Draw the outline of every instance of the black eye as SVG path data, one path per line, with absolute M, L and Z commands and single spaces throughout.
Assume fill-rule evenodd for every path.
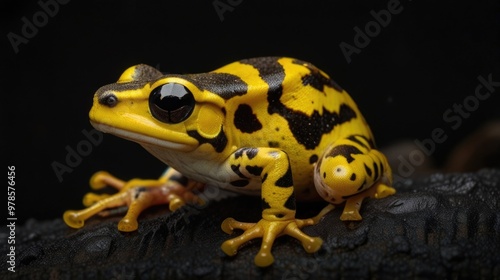
M 149 105 L 152 115 L 159 120 L 166 123 L 178 123 L 184 121 L 189 117 L 193 110 L 195 103 L 193 95 L 185 86 L 175 83 L 169 83 L 159 86 L 152 90 L 149 99 Z

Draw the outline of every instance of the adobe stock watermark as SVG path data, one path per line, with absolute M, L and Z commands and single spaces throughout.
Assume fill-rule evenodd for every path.
M 47 25 L 49 21 L 49 19 L 55 17 L 58 13 L 60 9 L 60 5 L 68 4 L 71 0 L 49 0 L 45 1 L 41 0 L 37 2 L 41 10 L 36 11 L 30 18 L 24 16 L 21 18 L 22 26 L 20 32 L 16 33 L 10 32 L 6 35 L 16 55 L 19 51 L 19 46 L 22 44 L 28 44 L 30 39 L 34 38 L 38 34 L 39 30 Z
M 387 4 L 387 9 L 383 9 L 377 12 L 371 9 L 370 13 L 374 20 L 372 20 L 366 23 L 363 29 L 357 26 L 353 28 L 355 32 L 353 39 L 353 45 L 342 41 L 339 46 L 348 64 L 350 64 L 352 60 L 352 55 L 356 54 L 360 54 L 362 49 L 366 48 L 370 43 L 372 39 L 378 36 L 381 32 L 382 28 L 386 27 L 390 24 L 393 15 L 400 14 L 403 10 L 399 0 L 390 0 Z
M 473 94 L 467 96 L 459 103 L 454 103 L 449 109 L 445 110 L 442 116 L 445 123 L 448 124 L 450 129 L 454 131 L 460 128 L 464 120 L 470 118 L 474 112 L 480 108 L 480 104 L 490 98 L 500 85 L 500 81 L 498 82 L 493 80 L 493 76 L 490 72 L 486 77 L 480 75 L 477 77 L 478 83 Z M 415 171 L 417 167 L 424 163 L 426 156 L 431 156 L 436 151 L 437 145 L 445 142 L 448 138 L 446 131 L 443 127 L 436 127 L 431 132 L 429 137 L 422 140 L 416 139 L 413 141 L 417 148 L 411 151 L 406 157 L 402 155 L 398 155 L 398 166 L 394 173 L 394 182 L 402 181 L 406 178 L 409 178 Z
M 242 0 L 214 0 L 212 3 L 213 6 L 221 22 L 224 21 L 224 13 L 229 12 L 231 12 L 244 1 Z
M 83 158 L 91 154 L 94 146 L 98 146 L 102 142 L 103 138 L 103 133 L 95 129 L 88 131 L 84 128 L 81 132 L 86 138 L 79 141 L 74 148 L 68 145 L 66 145 L 65 149 L 67 153 L 65 157 L 64 164 L 57 161 L 54 161 L 50 164 L 60 184 L 63 180 L 63 176 L 65 173 L 69 173 L 73 172 L 74 168 L 78 167 L 82 162 Z

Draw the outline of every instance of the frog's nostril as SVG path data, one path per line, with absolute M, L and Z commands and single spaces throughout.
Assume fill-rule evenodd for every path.
M 99 103 L 106 106 L 110 107 L 114 107 L 118 103 L 118 99 L 115 94 L 110 93 L 102 95 L 99 99 Z

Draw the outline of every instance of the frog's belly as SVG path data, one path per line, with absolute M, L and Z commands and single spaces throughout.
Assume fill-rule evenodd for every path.
M 141 144 L 145 149 L 170 167 L 173 168 L 188 178 L 200 182 L 204 183 L 234 192 L 247 195 L 260 195 L 261 191 L 261 181 L 259 178 L 247 179 L 243 179 L 239 177 L 233 172 L 229 166 L 217 164 L 207 160 L 203 160 L 199 158 L 194 158 L 186 156 L 185 154 L 173 151 L 167 151 L 155 146 L 150 146 L 145 144 Z M 245 184 L 237 184 L 244 182 L 245 180 Z
M 240 177 L 231 170 L 230 166 L 215 164 L 208 160 L 202 160 L 199 158 L 188 157 L 183 153 L 172 151 L 167 151 L 155 146 L 149 146 L 145 144 L 141 144 L 145 149 L 166 164 L 190 179 L 233 192 L 246 195 L 253 195 L 257 196 L 261 194 L 261 187 L 262 183 L 260 178 L 255 178 L 247 179 L 248 183 L 243 186 L 239 186 L 235 183 L 239 181 L 244 181 Z M 302 168 L 294 168 L 294 183 L 296 198 L 299 201 L 314 201 L 321 200 L 314 187 L 312 172 L 312 166 L 311 170 Z
M 235 187 L 229 184 L 220 184 L 216 185 L 217 187 L 236 193 L 240 194 L 253 196 L 257 196 L 261 195 L 261 183 L 260 181 L 255 183 L 255 186 L 251 186 L 249 185 L 242 187 Z M 209 183 L 207 184 L 211 185 L 213 184 Z

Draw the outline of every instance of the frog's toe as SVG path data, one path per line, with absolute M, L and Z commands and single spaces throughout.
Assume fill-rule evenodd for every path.
M 108 194 L 101 194 L 91 193 L 87 193 L 83 198 L 83 204 L 85 207 L 89 207 L 97 202 L 107 198 L 111 196 Z
M 111 174 L 105 171 L 98 171 L 91 176 L 89 183 L 90 187 L 95 190 L 101 189 L 107 186 L 106 182 L 106 178 L 111 177 Z
M 254 223 L 246 223 L 240 222 L 232 218 L 226 218 L 221 225 L 222 230 L 226 233 L 228 234 L 232 234 L 234 230 L 234 229 L 238 229 L 247 230 L 256 224 Z
M 221 225 L 221 229 L 226 233 L 228 234 L 232 234 L 234 229 L 233 224 L 233 223 L 237 221 L 232 218 L 226 218 Z
M 270 222 L 263 219 L 257 223 L 241 223 L 231 218 L 224 220 L 222 227 L 225 232 L 232 232 L 235 228 L 244 229 L 244 233 L 237 237 L 226 241 L 222 244 L 221 248 L 227 255 L 232 256 L 236 255 L 239 247 L 250 240 L 261 237 L 263 239 L 261 247 L 254 259 L 255 264 L 260 267 L 265 267 L 270 265 L 274 262 L 274 258 L 271 253 L 272 244 L 276 238 L 286 225 L 280 221 L 272 227 Z M 278 226 L 281 229 L 277 229 Z
M 221 246 L 222 251 L 230 256 L 236 255 L 238 248 L 244 243 L 248 241 L 258 237 L 262 237 L 261 228 L 256 226 L 256 223 L 243 223 L 236 220 L 232 218 L 227 218 L 222 223 L 221 227 L 223 231 L 229 234 L 233 233 L 234 229 L 241 229 L 245 232 L 241 235 L 232 239 L 225 241 Z
M 254 259 L 254 263 L 258 266 L 261 267 L 265 267 L 270 266 L 273 262 L 274 264 L 274 258 L 272 254 L 270 252 L 261 250 L 255 257 Z
M 375 198 L 383 198 L 387 197 L 396 193 L 396 191 L 395 189 L 384 184 L 379 184 L 377 187 L 376 193 L 375 194 Z
M 229 256 L 233 256 L 237 254 L 237 252 L 239 245 L 236 244 L 235 240 L 231 239 L 232 240 L 228 240 L 222 243 L 221 248 L 224 253 Z
M 118 224 L 118 230 L 122 232 L 130 232 L 134 231 L 138 229 L 138 223 L 137 219 L 129 218 L 126 217 L 121 220 L 120 221 Z
M 64 212 L 63 217 L 64 222 L 69 226 L 73 228 L 80 228 L 84 226 L 84 221 L 79 214 L 79 211 L 69 210 Z
M 362 220 L 362 216 L 360 215 L 358 210 L 344 210 L 340 218 L 341 221 L 358 221 Z
M 105 171 L 99 171 L 95 173 L 94 173 L 90 179 L 89 183 L 91 188 L 95 190 L 98 190 L 103 188 L 107 186 L 110 186 L 118 190 L 120 190 L 124 187 L 126 183 L 124 181 L 117 178 Z
M 317 237 L 310 237 L 311 240 L 305 240 L 302 244 L 304 248 L 307 253 L 314 253 L 318 251 L 321 247 L 323 243 L 323 241 L 321 238 Z
M 174 211 L 178 209 L 186 204 L 186 202 L 183 198 L 178 195 L 174 194 L 171 194 L 168 199 L 169 201 L 169 209 L 170 211 Z
M 301 242 L 303 247 L 304 248 L 306 252 L 311 253 L 317 252 L 321 247 L 323 243 L 322 239 L 318 237 L 311 237 L 301 231 L 296 223 L 290 223 L 287 227 L 285 231 L 285 233 L 295 238 Z

